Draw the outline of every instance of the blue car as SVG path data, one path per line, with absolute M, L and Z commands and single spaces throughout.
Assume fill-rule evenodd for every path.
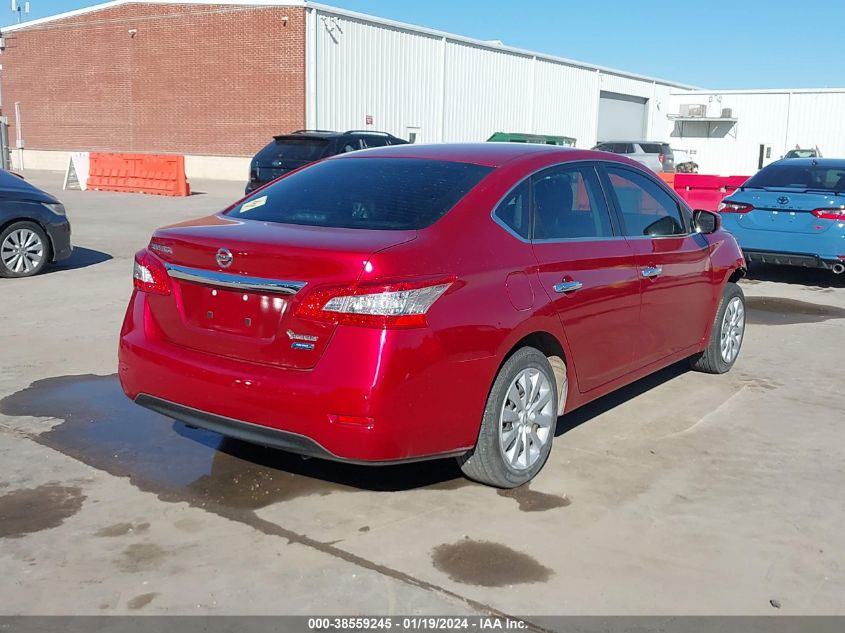
M 845 269 L 845 159 L 806 158 L 782 160 L 771 164 L 761 170 L 719 205 L 724 228 L 735 236 L 748 261 L 826 269 L 840 275 Z

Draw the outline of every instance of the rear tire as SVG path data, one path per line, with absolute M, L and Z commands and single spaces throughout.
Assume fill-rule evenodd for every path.
M 732 368 L 738 357 L 744 337 L 746 321 L 745 299 L 743 291 L 737 284 L 729 282 L 726 286 L 715 319 L 708 345 L 704 352 L 691 358 L 690 362 L 693 369 L 701 372 L 715 374 L 722 374 L 727 372 Z
M 16 278 L 33 276 L 41 271 L 50 259 L 50 246 L 46 233 L 38 224 L 30 221 L 19 221 L 11 224 L 0 233 L 0 277 L 11 278 Z
M 473 450 L 458 459 L 462 471 L 469 478 L 478 482 L 501 488 L 513 488 L 527 483 L 542 469 L 550 453 L 556 426 L 558 406 L 558 392 L 553 370 L 544 354 L 533 347 L 524 347 L 515 352 L 501 367 L 488 396 L 476 445 Z

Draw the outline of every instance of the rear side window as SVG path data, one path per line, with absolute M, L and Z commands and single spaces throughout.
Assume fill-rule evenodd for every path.
M 372 136 L 368 136 L 364 139 L 367 147 L 370 148 L 388 146 L 388 136 L 378 136 L 374 135 Z
M 490 167 L 458 162 L 389 158 L 350 158 L 320 162 L 279 180 L 227 212 L 230 216 L 260 221 L 323 227 L 355 228 L 377 230 L 407 230 L 420 229 L 430 225 L 444 215 L 491 171 Z
M 657 143 L 639 143 L 640 147 L 642 148 L 643 152 L 651 154 L 659 154 L 663 152 L 661 145 Z
M 645 176 L 629 170 L 612 167 L 605 167 L 624 222 L 625 235 L 634 237 L 684 235 L 686 231 L 680 208 L 676 201 L 656 183 Z
M 526 239 L 529 237 L 529 224 L 530 220 L 529 207 L 529 195 L 530 187 L 529 180 L 525 180 L 519 185 L 499 204 L 494 213 L 495 217 L 511 229 L 518 235 Z
M 635 150 L 633 144 L 629 143 L 614 143 L 611 151 L 618 154 L 633 154 Z
M 807 164 L 795 165 L 786 161 L 765 167 L 745 183 L 744 187 L 813 189 L 826 190 L 840 192 L 845 191 L 845 161 L 839 166 L 828 166 Z
M 281 138 L 273 141 L 263 148 L 255 157 L 257 161 L 268 164 L 277 161 L 302 161 L 311 162 L 327 156 L 331 144 L 328 139 L 295 139 Z
M 609 213 L 607 209 L 595 170 L 591 167 L 580 167 L 576 168 L 554 168 L 534 177 L 534 203 L 535 217 L 534 238 L 539 239 L 577 239 L 610 237 L 612 233 Z
M 344 140 L 340 143 L 339 152 L 337 153 L 347 153 L 358 150 L 363 149 L 363 145 L 361 139 L 352 138 Z

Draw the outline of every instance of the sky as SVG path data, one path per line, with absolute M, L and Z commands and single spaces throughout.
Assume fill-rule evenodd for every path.
M 485 40 L 500 40 L 508 45 L 711 89 L 752 88 L 794 88 L 845 87 L 841 31 L 845 21 L 845 0 L 804 0 L 799 3 L 783 0 L 712 0 L 700 2 L 655 0 L 443 0 L 324 0 L 325 4 Z M 30 20 L 98 3 L 84 0 L 30 0 Z M 0 10 L 0 24 L 13 24 L 16 19 L 8 0 L 5 11 Z

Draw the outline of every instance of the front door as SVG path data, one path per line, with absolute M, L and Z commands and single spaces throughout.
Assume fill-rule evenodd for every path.
M 595 166 L 589 162 L 575 165 L 552 167 L 534 176 L 532 180 L 534 221 L 532 245 L 538 264 L 539 279 L 561 321 L 571 350 L 579 391 L 587 392 L 631 371 L 635 361 L 636 329 L 640 306 L 640 285 L 634 255 L 627 241 L 618 235 L 604 196 Z
M 692 232 L 690 214 L 655 178 L 626 166 L 606 164 L 604 168 L 607 184 L 625 235 L 635 255 L 642 289 L 642 299 L 636 356 L 640 367 L 697 344 L 713 316 L 713 287 L 710 276 L 709 244 L 702 235 Z

